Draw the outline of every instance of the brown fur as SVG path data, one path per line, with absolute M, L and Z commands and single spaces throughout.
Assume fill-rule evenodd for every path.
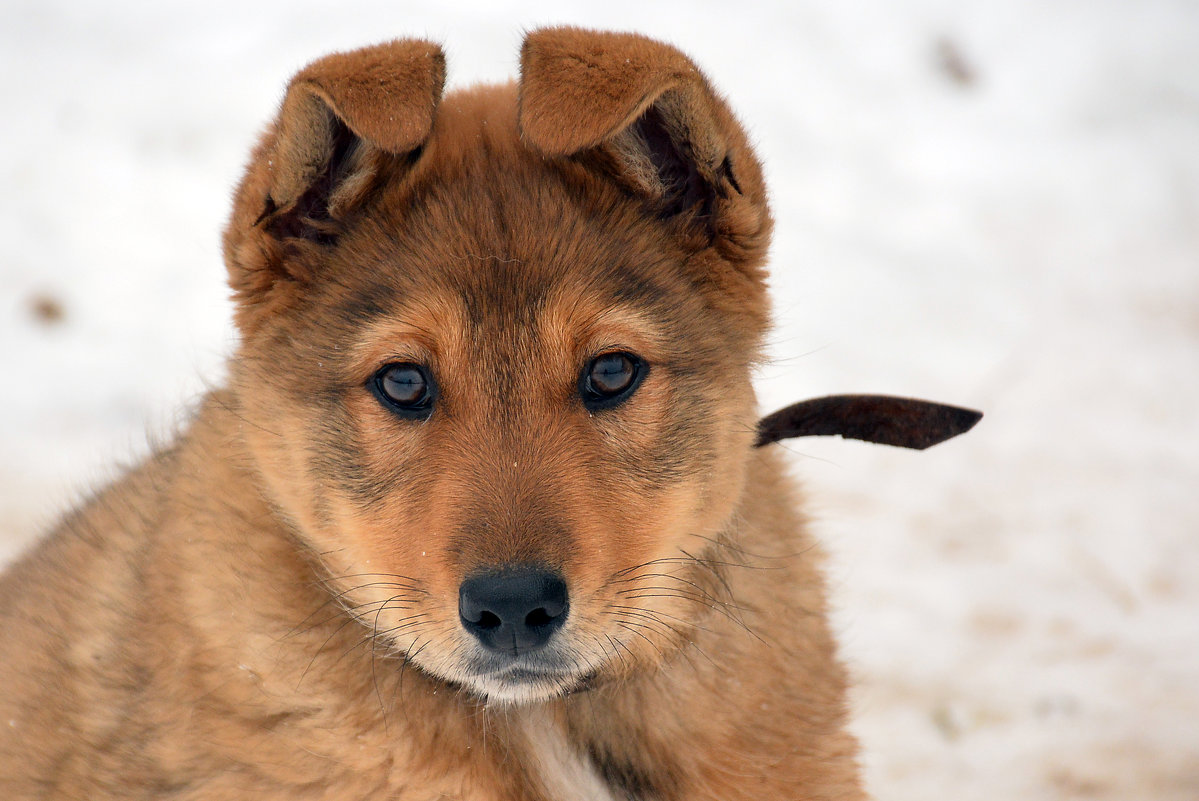
M 559 28 L 532 32 L 522 48 L 522 82 L 441 95 L 445 64 L 436 44 L 408 40 L 321 59 L 295 77 L 277 119 L 255 151 L 237 195 L 224 243 L 241 336 L 228 387 L 211 393 L 180 439 L 79 509 L 0 580 L 0 796 L 7 799 L 364 799 L 522 801 L 561 799 L 861 799 L 852 739 L 845 731 L 844 680 L 828 630 L 818 552 L 805 531 L 779 455 L 754 447 L 756 410 L 749 378 L 769 317 L 762 272 L 771 226 L 760 168 L 735 118 L 685 55 L 642 37 Z M 516 563 L 549 564 L 568 580 L 572 609 L 555 645 L 561 673 L 521 684 L 470 672 L 471 639 L 458 620 L 458 584 L 480 568 Z M 589 414 L 576 394 L 580 369 L 592 355 L 616 349 L 639 353 L 651 371 L 625 405 Z M 429 364 L 441 391 L 428 421 L 397 418 L 366 387 L 377 369 L 396 360 Z

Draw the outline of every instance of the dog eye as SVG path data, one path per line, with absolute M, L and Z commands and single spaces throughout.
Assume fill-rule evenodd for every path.
M 435 389 L 434 384 L 427 368 L 422 365 L 411 363 L 395 363 L 384 366 L 375 374 L 370 383 L 372 389 L 377 397 L 384 405 L 402 416 L 418 419 L 425 419 L 431 414 Z
M 593 411 L 618 405 L 630 397 L 642 380 L 648 368 L 645 362 L 635 355 L 627 352 L 610 352 L 595 357 L 586 365 L 580 377 L 580 394 L 586 408 Z

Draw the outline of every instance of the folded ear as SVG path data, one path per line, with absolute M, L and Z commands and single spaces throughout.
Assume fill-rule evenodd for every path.
M 726 256 L 754 264 L 764 256 L 769 236 L 770 221 L 760 168 L 741 126 L 695 65 L 674 47 L 633 34 L 597 32 L 565 27 L 539 30 L 528 34 L 522 47 L 519 123 L 524 143 L 551 157 L 573 157 L 602 166 L 625 186 L 649 200 L 664 219 L 681 218 L 692 226 L 703 228 Z
M 438 46 L 422 41 L 395 41 L 378 46 L 330 55 L 306 67 L 291 80 L 280 114 L 271 168 L 271 183 L 263 218 L 282 234 L 309 235 L 305 222 L 337 217 L 358 199 L 378 166 L 379 154 L 404 155 L 418 148 L 429 134 L 445 78 L 444 55 Z
M 257 146 L 235 198 L 233 213 L 225 234 L 225 251 L 232 284 L 239 297 L 255 294 L 273 282 L 273 275 L 284 270 L 282 260 L 287 242 L 328 244 L 336 240 L 339 222 L 362 203 L 384 171 L 407 164 L 429 135 L 445 80 L 445 60 L 440 46 L 424 40 L 399 40 L 344 53 L 335 53 L 306 66 L 290 82 L 277 119 Z

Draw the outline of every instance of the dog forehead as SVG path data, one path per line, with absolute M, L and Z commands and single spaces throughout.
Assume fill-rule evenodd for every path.
M 454 255 L 473 256 L 477 268 L 516 260 L 584 265 L 598 261 L 611 262 L 647 251 L 670 248 L 675 244 L 643 200 L 633 197 L 599 169 L 584 169 L 569 159 L 546 157 L 523 143 L 517 126 L 517 93 L 514 84 L 476 86 L 449 94 L 439 108 L 432 131 L 409 173 L 400 173 L 387 189 L 379 211 L 399 223 L 400 234 Z
M 369 339 L 389 341 L 405 336 L 426 340 L 456 332 L 478 352 L 552 344 L 552 350 L 577 349 L 582 341 L 604 339 L 653 343 L 669 321 L 686 311 L 696 312 L 695 288 L 683 277 L 677 246 L 643 205 L 610 182 L 531 151 L 520 142 L 516 124 L 516 90 L 510 85 L 476 87 L 450 95 L 439 109 L 435 128 L 412 174 L 384 189 L 384 195 L 370 213 L 370 223 L 351 234 L 346 262 L 336 270 L 358 288 L 350 297 L 345 318 L 374 317 L 381 326 Z M 364 260 L 377 266 L 372 270 L 356 269 Z M 442 347 L 428 341 L 427 350 Z
M 638 282 L 582 282 L 549 278 L 550 272 L 540 273 L 535 280 L 528 280 L 517 261 L 478 266 L 471 281 L 453 282 L 430 280 L 417 290 L 391 295 L 385 306 L 376 306 L 359 340 L 365 353 L 383 357 L 398 347 L 412 346 L 412 355 L 428 354 L 432 356 L 499 365 L 518 358 L 532 362 L 576 356 L 585 352 L 617 346 L 635 349 L 646 355 L 664 352 L 671 340 L 669 317 L 651 302 L 643 302 L 627 291 Z
M 559 285 L 585 286 L 594 295 L 647 295 L 648 286 L 679 282 L 678 266 L 683 257 L 676 244 L 644 205 L 604 178 L 572 169 L 573 165 L 538 155 L 520 144 L 515 122 L 515 94 L 510 86 L 481 87 L 451 99 L 439 110 L 438 125 L 413 173 L 387 188 L 362 239 L 378 241 L 378 231 L 389 247 L 380 260 L 400 284 L 415 283 L 418 292 L 428 291 L 430 282 L 454 288 L 474 312 L 500 308 L 510 313 L 538 306 Z

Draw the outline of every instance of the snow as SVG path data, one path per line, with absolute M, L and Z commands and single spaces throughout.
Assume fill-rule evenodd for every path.
M 878 390 L 980 407 L 988 416 L 970 435 L 919 454 L 829 439 L 787 444 L 808 491 L 816 531 L 831 551 L 836 626 L 855 677 L 854 714 L 870 790 L 884 799 L 1193 799 L 1199 796 L 1199 247 L 1199 6 L 1191 2 L 913 0 L 798 3 L 460 3 L 440 9 L 391 2 L 252 4 L 220 0 L 189 8 L 121 2 L 90 4 L 8 1 L 0 34 L 3 110 L 0 126 L 0 376 L 0 559 L 13 555 L 77 498 L 170 432 L 203 386 L 219 383 L 232 338 L 218 242 L 231 190 L 256 133 L 272 113 L 289 73 L 319 54 L 400 35 L 427 35 L 446 43 L 453 85 L 512 76 L 522 31 L 550 21 L 637 30 L 673 41 L 695 57 L 747 122 L 767 164 L 778 227 L 773 263 L 778 326 L 759 386 L 764 410 L 823 393 Z

